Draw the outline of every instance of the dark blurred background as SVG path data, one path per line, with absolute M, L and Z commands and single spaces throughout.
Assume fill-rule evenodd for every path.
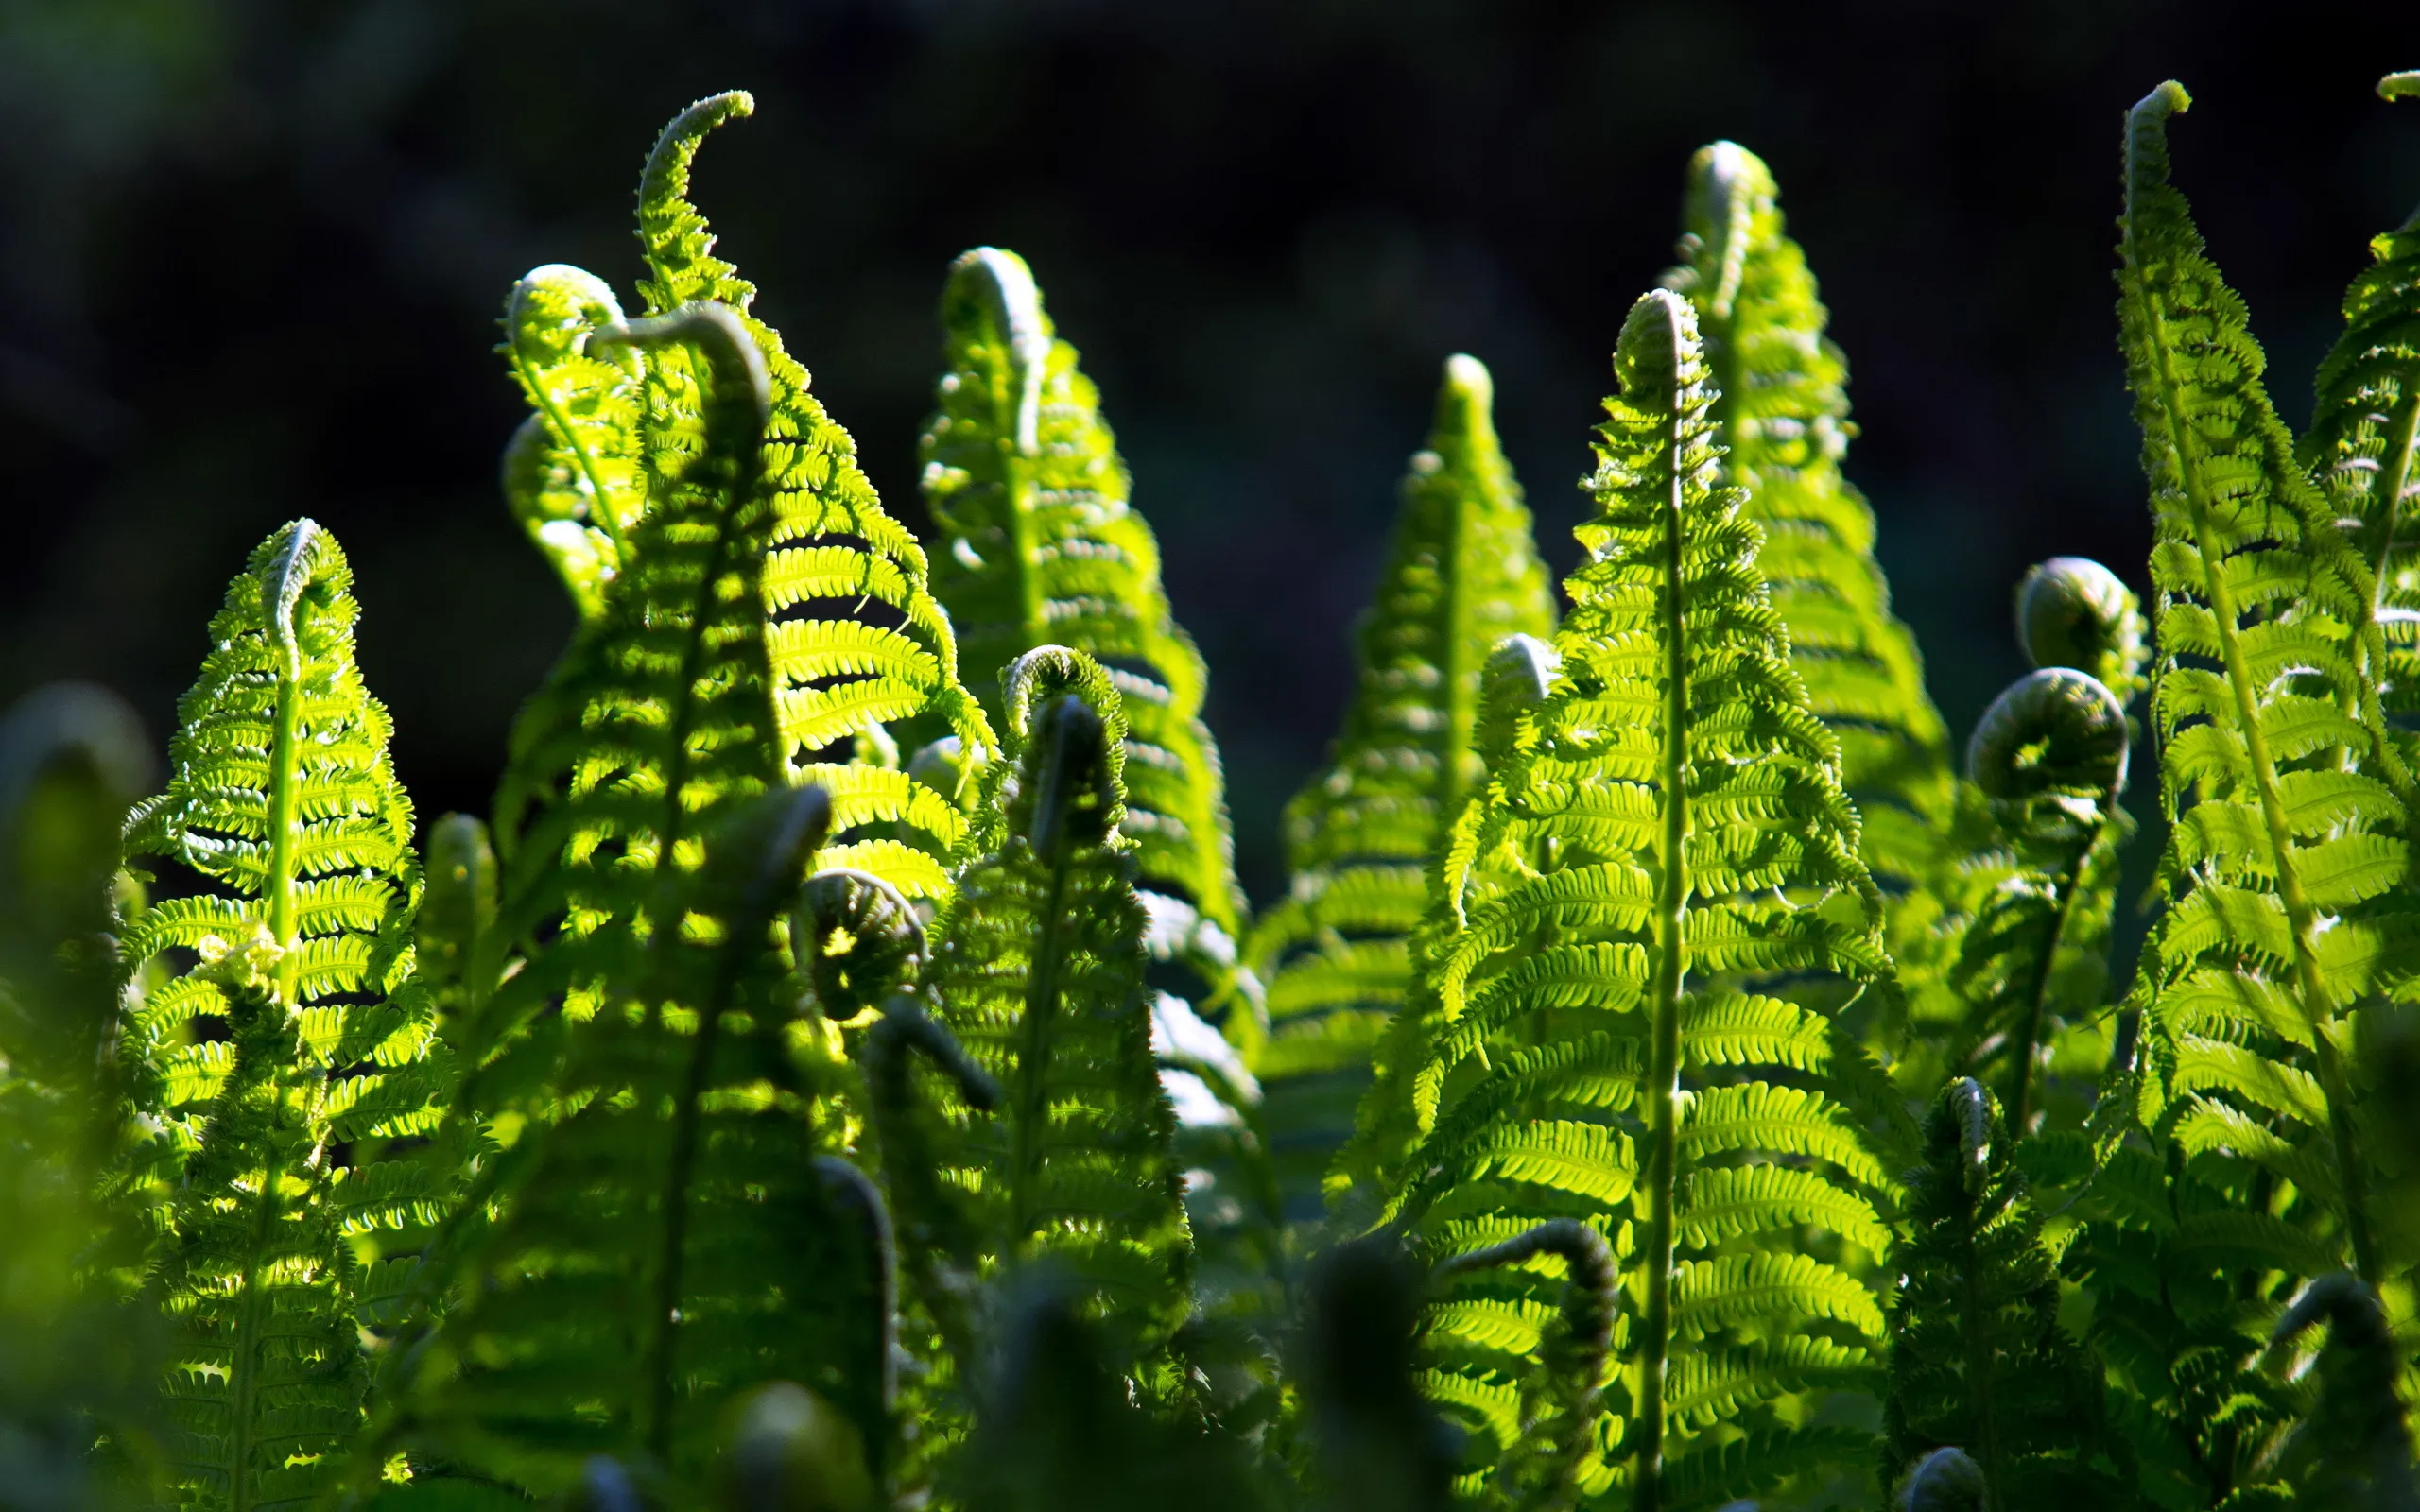
M 2174 129 L 2179 176 L 2273 357 L 2276 398 L 2294 424 L 2367 239 L 2420 204 L 2420 107 L 2376 100 L 2379 74 L 2420 64 L 2420 9 L 2404 0 L 2284 4 L 2037 0 L 2005 4 L 1286 0 L 0 0 L 0 697 L 71 674 L 121 688 L 164 730 L 227 578 L 276 524 L 307 512 L 337 532 L 357 569 L 367 675 L 397 716 L 397 758 L 424 815 L 486 805 L 508 721 L 568 632 L 564 597 L 498 503 L 493 461 L 520 409 L 491 346 L 508 284 L 534 263 L 571 260 L 630 286 L 630 196 L 656 128 L 700 94 L 749 87 L 760 109 L 705 148 L 698 197 L 895 511 L 921 526 L 912 454 L 937 357 L 932 305 L 947 258 L 981 241 L 1025 251 L 1101 389 L 1166 555 L 1173 602 L 1209 657 L 1247 885 L 1263 900 L 1279 885 L 1274 813 L 1319 758 L 1349 684 L 1348 627 L 1373 582 L 1404 458 L 1421 440 L 1440 359 L 1461 349 L 1494 367 L 1501 425 L 1557 567 L 1568 566 L 1586 441 L 1620 315 L 1669 258 L 1683 163 L 1703 141 L 1729 135 L 1772 161 L 1851 360 L 1861 434 L 1850 468 L 1880 513 L 1882 558 L 1957 731 L 2021 665 L 2006 627 L 2009 589 L 2028 561 L 2061 551 L 2100 555 L 2140 587 L 2147 529 L 2111 309 L 2119 113 L 2163 77 L 2186 80 L 2199 103 Z

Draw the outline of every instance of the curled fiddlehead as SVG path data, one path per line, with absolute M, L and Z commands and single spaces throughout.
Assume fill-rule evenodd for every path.
M 2047 559 L 2030 569 L 2017 589 L 2015 612 L 2020 644 L 2036 668 L 2066 667 L 2089 674 L 2115 695 L 2120 706 L 2129 706 L 2147 686 L 2147 627 L 2135 595 L 2114 573 L 2091 558 L 2063 557 Z
M 1575 1479 L 1592 1436 L 1595 1403 L 1600 1389 L 1617 1317 L 1617 1271 L 1610 1246 L 1598 1229 L 1572 1218 L 1544 1222 L 1503 1242 L 1454 1255 L 1436 1268 L 1440 1280 L 1497 1267 L 1526 1266 L 1533 1260 L 1549 1257 L 1563 1261 L 1565 1280 L 1556 1326 L 1541 1339 L 1537 1370 L 1526 1384 L 1516 1455 L 1531 1463 L 1509 1465 L 1498 1472 L 1522 1492 L 1521 1505 L 1566 1506 L 1577 1494 Z M 1549 1422 L 1552 1433 L 1539 1433 Z
M 912 906 L 892 885 L 878 876 L 851 868 L 831 868 L 814 874 L 802 889 L 790 921 L 792 952 L 824 1015 L 836 1023 L 856 1019 L 920 978 L 927 954 L 925 932 Z
M 1934 1450 L 1911 1466 L 1898 1485 L 1893 1500 L 1894 1512 L 1985 1512 L 1988 1487 L 1981 1469 L 1970 1455 L 1954 1446 Z

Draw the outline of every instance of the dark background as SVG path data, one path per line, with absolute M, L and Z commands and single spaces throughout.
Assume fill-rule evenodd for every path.
M 1960 734 L 2020 662 L 2006 628 L 2009 589 L 2029 560 L 2062 551 L 2100 555 L 2140 587 L 2147 528 L 2111 310 L 2119 114 L 2163 77 L 2186 80 L 2199 103 L 2173 130 L 2180 179 L 2273 356 L 2278 404 L 2295 424 L 2367 238 L 2420 204 L 2420 106 L 2377 102 L 2376 77 L 2420 62 L 2420 9 L 2405 0 L 2269 5 L 2067 0 L 2008 4 L 1254 0 L 0 0 L 0 697 L 57 676 L 97 677 L 130 695 L 161 730 L 205 648 L 204 623 L 252 543 L 302 512 L 335 529 L 356 566 L 367 676 L 396 714 L 398 763 L 424 815 L 486 805 L 508 720 L 570 627 L 564 597 L 498 503 L 493 460 L 520 408 L 490 347 L 507 285 L 534 263 L 577 261 L 630 287 L 630 196 L 657 127 L 698 94 L 749 87 L 760 108 L 704 149 L 698 197 L 896 513 L 921 525 L 912 454 L 937 356 L 931 308 L 947 258 L 979 241 L 1024 250 L 1097 379 L 1164 547 L 1174 605 L 1209 657 L 1247 885 L 1263 900 L 1279 885 L 1274 812 L 1318 760 L 1348 686 L 1347 628 L 1372 585 L 1404 457 L 1421 441 L 1439 360 L 1465 349 L 1495 368 L 1501 425 L 1557 567 L 1568 566 L 1586 439 L 1622 311 L 1669 258 L 1683 163 L 1701 142 L 1730 135 L 1772 163 L 1851 360 L 1861 435 L 1850 472 L 1875 500 L 1900 610 L 1921 632 L 1935 694 Z

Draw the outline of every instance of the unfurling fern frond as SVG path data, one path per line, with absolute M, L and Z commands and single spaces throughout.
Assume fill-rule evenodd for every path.
M 809 393 L 810 377 L 771 329 L 749 313 L 756 289 L 713 253 L 714 237 L 687 197 L 692 161 L 707 131 L 753 109 L 750 95 L 735 92 L 698 101 L 666 126 L 652 152 L 639 191 L 639 233 L 650 275 L 640 284 L 651 313 L 664 314 L 701 301 L 729 306 L 760 352 L 770 394 L 760 465 L 770 522 L 762 576 L 777 731 L 788 781 L 824 787 L 835 805 L 832 840 L 818 866 L 857 868 L 881 877 L 911 898 L 937 898 L 947 887 L 946 868 L 965 830 L 959 803 L 973 797 L 971 781 L 946 795 L 915 781 L 898 764 L 899 736 L 955 738 L 977 765 L 995 743 L 981 708 L 959 682 L 958 648 L 949 620 L 928 589 L 926 556 L 912 535 L 887 512 L 856 462 L 854 441 Z M 673 351 L 648 361 L 646 404 L 652 423 L 682 407 L 698 375 L 693 359 Z
M 2042 1061 L 2060 1027 L 2095 1014 L 2105 1003 L 2107 937 L 2116 894 L 2118 849 L 2130 826 L 2118 802 L 2126 782 L 2131 727 L 2118 697 L 2093 676 L 2063 666 L 2039 669 L 2005 690 L 1979 720 L 1969 747 L 1969 777 L 1988 800 L 2014 862 L 1965 931 L 1950 982 L 1971 1007 L 1965 1067 L 1999 1083 L 2012 1126 L 2022 1134 L 2033 1126 Z
M 1866 1380 L 1883 1319 L 1874 1293 L 1842 1265 L 1844 1243 L 1877 1254 L 1889 1243 L 1872 1196 L 1893 1179 L 1834 1089 L 1876 1073 L 1825 1014 L 1757 990 L 1784 976 L 1810 1002 L 1885 972 L 1876 896 L 1858 853 L 1858 819 L 1839 783 L 1836 741 L 1811 713 L 1754 559 L 1759 535 L 1720 476 L 1710 390 L 1690 305 L 1662 290 L 1640 299 L 1624 325 L 1591 488 L 1599 512 L 1578 531 L 1588 559 L 1564 584 L 1573 608 L 1553 640 L 1562 666 L 1545 698 L 1521 712 L 1446 853 L 1429 957 L 1437 1002 L 1414 1106 L 1425 1131 L 1387 1218 L 1414 1228 L 1439 1261 L 1484 1249 L 1544 1219 L 1575 1217 L 1606 1236 L 1622 1276 L 1612 1367 L 1583 1429 L 1542 1420 L 1542 1431 L 1584 1441 L 1575 1484 L 1593 1497 L 1622 1482 L 1640 1509 L 1710 1505 L 1777 1485 L 1804 1469 L 1871 1455 L 1863 1435 L 1821 1426 L 1777 1427 L 1764 1410 L 1797 1392 Z M 1430 1391 L 1477 1429 L 1477 1484 L 1513 1501 L 1539 1490 L 1511 1479 L 1527 1406 L 1517 1384 L 1551 1306 L 1540 1260 L 1462 1278 L 1429 1313 Z M 1737 1418 L 1760 1424 L 1744 1440 L 1716 1425 Z
M 2129 119 L 2120 280 L 2123 337 L 2152 494 L 2159 652 L 2152 702 L 2163 754 L 2162 805 L 2173 823 L 2160 879 L 2169 905 L 2147 949 L 2140 987 L 2174 1058 L 2166 1068 L 2167 1122 L 2189 1152 L 2221 1153 L 2284 1183 L 2275 1215 L 2371 1279 L 2382 1274 L 2366 1210 L 2369 1177 L 2344 1060 L 2350 1011 L 2363 996 L 2408 979 L 2420 923 L 2409 905 L 2407 774 L 2386 735 L 2373 670 L 2384 664 L 2370 564 L 2337 527 L 2325 501 L 2295 464 L 2290 439 L 2260 385 L 2263 358 L 2248 331 L 2243 304 L 2210 265 L 2183 197 L 2169 183 L 2166 123 L 2188 99 L 2170 82 L 2136 105 Z M 2237 1138 L 2247 1122 L 2269 1137 Z
M 509 507 L 562 578 L 583 620 L 602 612 L 607 585 L 621 569 L 645 501 L 638 422 L 641 399 L 640 359 L 628 346 L 611 346 L 594 339 L 623 325 L 623 310 L 609 285 L 590 273 L 563 265 L 546 265 L 518 280 L 508 299 L 502 351 L 533 410 L 507 448 L 502 477 Z
M 157 875 L 169 864 L 199 879 L 203 891 L 153 902 L 126 934 L 120 954 L 130 988 L 127 1025 L 136 1106 L 158 1129 L 153 1173 L 175 1176 L 160 1266 L 166 1309 L 179 1327 L 167 1393 L 177 1427 L 173 1472 L 185 1505 L 247 1507 L 305 1499 L 333 1480 L 366 1384 L 357 1314 L 383 1281 L 362 1260 L 428 1195 L 420 1165 L 351 1163 L 372 1142 L 429 1132 L 442 1068 L 427 997 L 406 982 L 419 875 L 408 804 L 389 760 L 389 716 L 364 688 L 354 656 L 351 573 L 335 540 L 308 520 L 281 529 L 253 553 L 211 627 L 214 648 L 181 706 L 168 790 L 129 816 L 129 866 Z M 152 986 L 145 965 L 170 949 L 197 953 L 199 966 Z
M 1481 667 L 1502 639 L 1548 634 L 1554 615 L 1550 583 L 1534 549 L 1530 516 L 1494 431 L 1492 379 L 1476 358 L 1449 358 L 1427 448 L 1413 456 L 1389 557 L 1371 608 L 1357 630 L 1358 685 L 1327 765 L 1290 802 L 1285 818 L 1290 893 L 1258 919 L 1246 956 L 1268 988 L 1269 1038 L 1249 1057 L 1263 1092 L 1259 1122 L 1270 1143 L 1289 1219 L 1317 1216 L 1321 1178 L 1352 1125 L 1378 1035 L 1408 1000 L 1412 973 L 1409 944 L 1426 900 L 1426 866 L 1482 773 L 1472 746 L 1480 719 Z
M 2121 707 L 2129 707 L 2147 687 L 2147 627 L 2136 597 L 2112 571 L 2090 558 L 2059 557 L 2031 567 L 2016 592 L 2016 619 L 2019 643 L 2035 668 L 2069 667 L 2091 676 L 2113 694 Z
M 1232 871 L 1232 847 L 1218 747 L 1200 715 L 1208 675 L 1200 653 L 1173 616 L 1161 582 L 1159 548 L 1146 522 L 1129 507 L 1130 479 L 1074 347 L 1056 335 L 1028 266 L 1012 251 L 978 247 L 954 262 L 941 306 L 948 366 L 920 445 L 924 496 L 948 544 L 934 563 L 933 585 L 965 638 L 965 658 L 995 715 L 1002 707 L 985 679 L 1034 646 L 1059 644 L 1095 658 L 1107 671 L 1127 710 L 1127 832 L 1134 841 L 1138 882 L 1153 918 L 1154 952 L 1186 960 L 1225 1007 L 1236 1003 L 1234 971 L 1245 905 Z
M 2049 1505 L 2083 1509 L 2124 1504 L 2122 1481 L 2109 1453 L 2098 1368 L 2057 1321 L 2058 1283 L 1996 1100 L 1973 1078 L 1961 1078 L 1937 1098 L 1925 1124 L 1925 1161 L 1909 1180 L 1910 1238 L 1893 1256 L 1899 1276 L 1893 1311 L 1886 1407 L 1886 1470 L 1893 1481 L 1943 1447 L 1971 1455 L 1982 1476 L 1984 1512 Z
M 964 865 L 938 922 L 926 985 L 942 1021 L 1003 1091 L 997 1116 L 951 1115 L 956 1150 L 944 1156 L 944 1184 L 967 1194 L 986 1278 L 1045 1262 L 1063 1269 L 1086 1313 L 1102 1318 L 1146 1396 L 1170 1402 L 1180 1388 L 1167 1360 L 1167 1342 L 1188 1314 L 1192 1253 L 1170 1148 L 1175 1122 L 1152 1059 L 1142 907 L 1133 895 L 1133 844 L 1121 833 L 1125 727 L 1119 697 L 1102 669 L 1078 652 L 1043 646 L 1012 664 L 1003 699 L 1012 758 L 995 774 L 983 823 L 987 851 Z
M 2375 264 L 2353 282 L 2342 301 L 2345 330 L 2319 369 L 2312 428 L 2303 440 L 2300 458 L 2327 495 L 2334 517 L 2347 526 L 2372 575 L 2367 617 L 2382 631 L 2384 661 L 2363 665 L 2388 710 L 2407 721 L 2420 715 L 2420 524 L 2411 517 L 2420 511 L 2420 211 L 2402 225 L 2371 240 Z M 2420 84 L 2409 74 L 2390 76 L 2378 85 L 2383 97 L 2420 97 Z
M 1705 346 L 1725 481 L 1745 490 L 1742 513 L 1765 532 L 1757 560 L 1789 637 L 1792 666 L 1806 685 L 1807 706 L 1839 740 L 1841 784 L 1860 809 L 1862 856 L 1888 896 L 1892 950 L 1909 989 L 1922 993 L 1946 970 L 1942 888 L 1953 850 L 1942 844 L 1955 803 L 1949 735 L 1924 687 L 1922 664 L 1911 633 L 1891 611 L 1889 587 L 1873 555 L 1876 527 L 1872 508 L 1840 471 L 1851 436 L 1844 357 L 1824 333 L 1828 318 L 1802 248 L 1787 234 L 1773 177 L 1760 158 L 1735 144 L 1720 141 L 1698 151 L 1689 166 L 1680 253 L 1687 261 L 1666 276 L 1667 285 L 1686 295 L 1697 312 Z

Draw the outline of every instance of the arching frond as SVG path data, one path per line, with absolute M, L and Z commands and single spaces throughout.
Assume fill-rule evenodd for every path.
M 776 729 L 788 781 L 824 786 L 835 803 L 832 838 L 818 866 L 866 868 L 912 897 L 937 897 L 964 826 L 957 804 L 973 797 L 971 784 L 939 803 L 897 764 L 900 736 L 954 738 L 970 753 L 990 752 L 995 741 L 981 708 L 959 682 L 959 659 L 950 621 L 928 589 L 925 549 L 883 507 L 856 461 L 854 441 L 809 393 L 810 377 L 772 330 L 750 313 L 756 288 L 713 252 L 714 237 L 687 198 L 692 162 L 707 131 L 753 110 L 749 94 L 734 92 L 698 101 L 666 126 L 651 153 L 639 191 L 639 235 L 649 271 L 640 287 L 653 315 L 711 300 L 732 309 L 760 352 L 770 394 L 760 466 L 770 519 L 760 588 L 767 615 Z M 648 364 L 646 404 L 652 424 L 684 409 L 699 377 L 690 359 L 673 351 Z
M 1229 974 L 1242 918 L 1217 746 L 1200 717 L 1207 673 L 1199 652 L 1171 613 L 1160 578 L 1159 548 L 1146 522 L 1129 507 L 1130 479 L 1074 348 L 1056 335 L 1029 268 L 1014 252 L 982 247 L 953 263 L 942 303 L 946 369 L 919 448 L 925 498 L 946 542 L 934 566 L 934 587 L 965 637 L 965 660 L 993 713 L 1002 707 L 991 678 L 1029 648 L 1061 644 L 1098 660 L 1118 688 L 1128 715 L 1127 828 L 1135 843 L 1139 885 L 1179 908 L 1176 924 L 1155 919 L 1155 927 L 1189 943 L 1191 914 L 1217 936 L 1190 949 L 1215 983 Z
M 1290 892 L 1257 921 L 1246 957 L 1269 987 L 1270 1037 L 1248 1058 L 1263 1091 L 1259 1123 L 1271 1145 L 1289 1218 L 1317 1216 L 1321 1180 L 1353 1121 L 1379 1034 L 1407 1000 L 1412 973 L 1409 941 L 1425 907 L 1426 866 L 1482 772 L 1472 744 L 1479 722 L 1481 666 L 1506 636 L 1548 634 L 1554 615 L 1550 585 L 1531 537 L 1530 516 L 1494 431 L 1490 374 L 1474 357 L 1448 359 L 1427 447 L 1412 458 L 1386 565 L 1371 607 L 1357 631 L 1357 687 L 1326 765 L 1291 800 L 1285 818 Z
M 1190 1309 L 1191 1247 L 1170 1148 L 1175 1122 L 1152 1060 L 1142 907 L 1133 895 L 1133 844 L 1122 834 L 1125 733 L 1119 697 L 1104 671 L 1079 652 L 1043 646 L 1014 662 L 1003 695 L 1012 759 L 995 775 L 981 823 L 986 850 L 960 868 L 952 898 L 936 925 L 926 985 L 941 1020 L 1002 1091 L 998 1116 L 977 1115 L 950 1098 L 954 1149 L 942 1153 L 943 1184 L 964 1194 L 974 1221 L 977 1268 L 988 1280 L 1027 1265 L 1057 1267 L 1076 1289 L 1083 1313 L 1100 1318 L 1147 1396 L 1168 1402 L 1180 1389 L 1165 1351 Z
M 129 816 L 129 867 L 156 880 L 198 879 L 202 890 L 152 902 L 128 929 L 121 946 L 135 1107 L 156 1129 L 154 1178 L 175 1174 L 160 1260 L 164 1306 L 177 1327 L 166 1388 L 176 1428 L 173 1473 L 184 1505 L 248 1508 L 305 1499 L 334 1481 L 367 1381 L 356 1315 L 372 1283 L 361 1258 L 431 1194 L 420 1165 L 354 1162 L 377 1141 L 429 1132 L 444 1073 L 426 994 L 409 986 L 412 911 L 421 886 L 409 803 L 391 769 L 389 716 L 365 689 L 354 659 L 350 570 L 335 540 L 307 519 L 284 527 L 255 550 L 210 627 L 214 647 L 181 708 L 167 790 Z M 164 981 L 146 965 L 172 949 L 199 955 L 199 966 Z
M 1710 387 L 1690 304 L 1662 290 L 1639 300 L 1624 325 L 1591 488 L 1599 512 L 1578 532 L 1589 557 L 1564 586 L 1574 607 L 1553 639 L 1562 665 L 1544 699 L 1520 713 L 1445 862 L 1430 970 L 1439 1003 L 1419 1099 L 1426 1131 L 1387 1217 L 1415 1227 L 1441 1259 L 1480 1249 L 1542 1218 L 1578 1217 L 1606 1236 L 1624 1274 L 1610 1371 L 1575 1481 L 1590 1496 L 1625 1482 L 1637 1507 L 1686 1503 L 1679 1487 L 1772 1485 L 1804 1468 L 1781 1444 L 1745 1450 L 1674 1416 L 1671 1363 L 1681 1343 L 1759 1358 L 1792 1335 L 1820 1337 L 1862 1359 L 1881 1331 L 1874 1295 L 1834 1262 L 1838 1243 L 1796 1254 L 1720 1234 L 1757 1223 L 1692 1219 L 1702 1174 L 1796 1154 L 1872 1233 L 1871 1188 L 1888 1181 L 1833 1086 L 1861 1052 L 1833 1041 L 1822 1014 L 1739 988 L 1772 975 L 1869 982 L 1883 971 L 1877 900 L 1858 853 L 1857 817 L 1840 785 L 1836 741 L 1811 712 L 1754 558 L 1760 535 L 1721 476 Z M 1534 1336 L 1538 1277 L 1526 1269 L 1459 1280 L 1430 1321 L 1431 1356 L 1479 1436 L 1475 1484 L 1515 1498 L 1521 1470 L 1496 1428 L 1522 1418 L 1512 1354 Z M 1765 1402 L 1790 1389 L 1784 1370 L 1740 1398 Z
M 1886 1473 L 1893 1482 L 1945 1447 L 1964 1451 L 1982 1472 L 1986 1511 L 2050 1504 L 2081 1508 L 2130 1504 L 2131 1493 L 2111 1452 L 2098 1366 L 2058 1323 L 2058 1285 L 2050 1257 L 2043 1248 L 2025 1179 L 2012 1162 L 2012 1142 L 1996 1100 L 1973 1078 L 1961 1078 L 1937 1098 L 1925 1124 L 1925 1161 L 1910 1182 L 1910 1241 L 1893 1255 L 1899 1277 L 1893 1309 L 1886 1410 Z
M 2188 103 L 2183 89 L 2169 82 L 2135 107 L 2129 119 L 2120 281 L 2124 344 L 2152 491 L 2159 609 L 2153 711 L 2162 743 L 2162 801 L 2173 824 L 2160 879 L 2169 905 L 2147 949 L 2139 988 L 2174 1050 L 2166 1069 L 2176 1111 L 2231 1090 L 2175 1081 L 2217 1042 L 2252 1046 L 2315 1077 L 2315 1095 L 2295 1108 L 2268 1107 L 2290 1141 L 2325 1150 L 2338 1180 L 2333 1202 L 2301 1192 L 2293 1217 L 2371 1276 L 2381 1273 L 2365 1208 L 2369 1177 L 2340 1041 L 2357 1002 L 2411 977 L 2411 966 L 2395 953 L 2420 927 L 2408 903 L 2407 774 L 2386 737 L 2374 669 L 2383 664 L 2371 569 L 2295 462 L 2290 438 L 2259 383 L 2263 363 L 2239 299 L 2220 278 L 2168 173 L 2166 120 Z
M 591 340 L 622 325 L 623 310 L 609 285 L 590 273 L 563 265 L 545 265 L 522 277 L 508 297 L 502 351 L 533 411 L 506 451 L 502 479 L 509 506 L 562 578 L 584 620 L 602 612 L 606 585 L 620 569 L 646 496 L 640 454 L 641 362 L 632 348 Z
M 1680 251 L 1686 260 L 1665 280 L 1695 306 L 1705 346 L 1725 482 L 1744 490 L 1743 515 L 1764 529 L 1758 562 L 1789 637 L 1792 666 L 1806 685 L 1808 707 L 1839 741 L 1841 784 L 1860 810 L 1862 856 L 1889 900 L 1889 940 L 1908 991 L 1937 990 L 1954 947 L 1943 923 L 1945 885 L 1956 853 L 1943 843 L 1955 802 L 1947 730 L 1925 691 L 1922 664 L 1910 631 L 1891 612 L 1889 587 L 1873 554 L 1876 527 L 1872 508 L 1841 471 L 1851 436 L 1844 357 L 1824 332 L 1828 318 L 1802 248 L 1787 234 L 1772 174 L 1762 159 L 1731 142 L 1701 148 L 1689 164 Z

